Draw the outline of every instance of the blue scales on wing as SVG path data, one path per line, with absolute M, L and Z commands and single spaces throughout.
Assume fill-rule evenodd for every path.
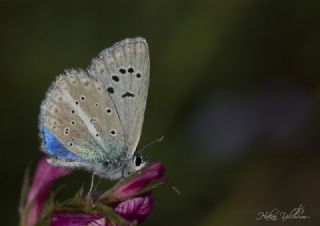
M 48 129 L 44 128 L 43 128 L 41 132 L 44 140 L 43 141 L 44 149 L 48 154 L 50 156 L 54 156 L 60 160 L 75 161 L 83 161 L 83 159 L 75 154 L 71 152 L 67 149 L 65 147 Z

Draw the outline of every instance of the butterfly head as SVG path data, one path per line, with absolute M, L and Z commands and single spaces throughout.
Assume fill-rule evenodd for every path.
M 92 171 L 95 171 L 94 172 L 102 177 L 114 180 L 122 178 L 125 178 L 135 173 L 145 167 L 147 163 L 142 153 L 137 151 L 133 156 L 129 158 L 121 159 L 114 161 L 107 161 L 102 164 L 96 164 L 92 166 Z
M 147 163 L 142 153 L 143 152 L 136 152 L 132 157 L 131 159 L 127 160 L 127 161 L 123 168 L 122 174 L 122 178 L 128 177 L 129 176 L 145 167 Z

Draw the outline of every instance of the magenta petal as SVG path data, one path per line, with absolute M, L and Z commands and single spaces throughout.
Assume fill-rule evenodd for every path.
M 105 226 L 107 225 L 106 218 L 102 216 L 93 214 L 80 213 L 70 212 L 54 212 L 52 215 L 51 222 L 50 226 L 78 226 L 83 225 L 88 226 L 86 225 L 95 226 Z
M 147 184 L 154 180 L 161 180 L 165 179 L 164 172 L 164 167 L 162 163 L 161 162 L 157 162 L 146 168 L 138 175 L 134 177 L 128 179 L 123 182 L 123 183 L 116 187 L 116 189 L 112 191 L 111 196 L 112 198 L 119 199 L 136 193 L 144 189 Z
M 154 205 L 153 199 L 149 196 L 139 196 L 126 201 L 120 203 L 115 207 L 115 211 L 121 216 L 127 220 L 131 222 L 135 221 L 140 222 L 144 220 L 149 214 L 152 209 L 153 209 Z
M 46 158 L 42 158 L 38 163 L 31 187 L 29 190 L 26 201 L 25 206 L 26 207 L 32 204 L 25 221 L 23 225 L 29 226 L 33 226 L 37 221 L 40 216 L 42 208 L 42 205 L 45 199 L 47 193 L 52 184 L 59 178 L 66 175 L 71 173 L 73 171 L 70 169 L 53 166 L 47 162 Z
M 153 164 L 143 170 L 142 175 L 145 172 L 150 172 L 150 171 L 154 172 L 158 172 L 157 173 L 153 179 L 161 179 L 163 176 L 165 169 L 162 163 L 161 162 L 157 162 Z

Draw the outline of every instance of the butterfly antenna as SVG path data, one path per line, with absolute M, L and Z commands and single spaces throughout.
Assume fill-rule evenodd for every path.
M 161 136 L 161 137 L 156 140 L 155 140 L 144 146 L 141 150 L 142 151 L 143 151 L 153 145 L 162 141 L 163 141 L 164 137 L 165 136 Z
M 168 178 L 167 177 L 167 181 L 173 191 L 174 191 L 179 195 L 183 194 L 181 192 L 173 182 Z

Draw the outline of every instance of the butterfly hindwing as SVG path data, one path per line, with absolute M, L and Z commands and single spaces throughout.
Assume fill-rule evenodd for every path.
M 44 150 L 51 156 L 60 160 L 73 161 L 102 162 L 112 158 L 116 158 L 121 154 L 124 144 L 124 135 L 118 114 L 111 98 L 101 82 L 90 76 L 84 71 L 78 71 L 72 70 L 59 77 L 49 90 L 46 97 L 41 106 L 40 121 L 40 130 L 42 135 Z
M 90 75 L 94 77 L 102 83 L 104 87 L 108 92 L 113 102 L 120 119 L 121 125 L 123 129 L 124 142 L 128 149 L 129 155 L 132 156 L 138 144 L 141 134 L 146 104 L 149 81 L 149 66 L 150 68 L 148 47 L 144 38 L 135 38 L 133 39 L 126 39 L 116 44 L 112 47 L 102 51 L 98 57 L 94 59 L 88 71 Z

